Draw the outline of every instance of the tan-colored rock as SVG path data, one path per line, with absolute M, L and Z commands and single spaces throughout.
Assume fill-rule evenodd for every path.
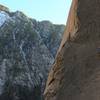
M 73 0 L 69 15 L 69 16 L 66 27 L 62 42 L 59 49 L 56 57 L 55 62 L 49 74 L 49 75 L 46 87 L 44 94 L 45 98 L 45 100 L 100 100 L 100 0 Z
M 0 4 L 0 11 L 4 11 L 9 12 L 9 8 L 6 7 Z

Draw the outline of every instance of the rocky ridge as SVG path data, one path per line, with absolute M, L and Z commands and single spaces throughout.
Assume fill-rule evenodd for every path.
M 49 21 L 45 21 L 39 22 L 33 19 L 27 17 L 26 15 L 19 11 L 13 12 L 9 12 L 9 10 L 5 7 L 1 5 L 0 6 L 0 100 L 42 100 L 43 98 L 42 94 L 44 89 L 46 78 L 47 80 L 48 71 L 50 70 L 50 66 L 53 64 L 55 55 L 60 43 L 62 34 L 64 30 L 64 25 L 54 25 L 50 22 Z M 54 47 L 56 49 L 51 49 Z M 53 46 L 52 44 L 53 42 Z

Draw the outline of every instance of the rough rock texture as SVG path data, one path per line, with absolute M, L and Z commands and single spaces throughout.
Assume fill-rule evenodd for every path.
M 62 37 L 62 33 L 64 32 L 65 26 L 64 25 L 60 25 L 52 24 L 52 23 L 48 21 L 44 21 L 38 22 L 35 20 L 33 20 L 34 28 L 40 35 L 43 40 L 44 43 L 53 55 L 54 58 L 59 47 Z
M 98 0 L 73 0 L 71 8 L 69 15 L 68 21 L 64 35 L 60 48 L 59 48 L 55 62 L 50 72 L 47 83 L 44 95 L 45 95 L 45 100 L 100 100 L 100 1 Z
M 49 29 L 47 26 L 48 29 L 43 28 L 40 24 L 41 23 L 29 18 L 23 14 L 24 13 L 18 11 L 13 13 L 5 11 L 5 10 L 3 6 L 0 6 L 1 11 L 0 12 L 0 100 L 42 100 L 42 95 L 44 88 L 46 79 L 47 79 L 48 72 L 50 69 L 51 64 L 54 62 L 54 55 L 49 48 L 50 40 L 46 45 L 43 40 L 47 38 L 42 38 L 42 33 L 45 35 L 50 35 L 52 31 L 50 30 L 53 28 Z M 55 53 L 58 47 L 61 40 L 61 38 L 60 36 L 58 41 L 54 39 L 53 46 L 55 44 L 57 44 L 57 46 L 53 48 L 56 48 Z M 44 33 L 45 31 L 46 29 L 48 32 L 49 33 Z M 55 30 L 52 30 L 55 32 L 57 31 L 57 27 Z M 48 39 L 53 37 L 48 36 L 47 40 Z M 51 26 L 52 27 L 56 25 L 50 24 Z M 41 29 L 45 29 L 43 33 Z M 60 28 L 63 29 L 59 32 L 63 31 L 64 28 Z M 60 25 L 58 25 L 58 29 L 59 27 Z M 58 33 L 60 34 L 64 33 L 62 32 L 63 33 Z M 48 25 L 48 23 L 45 24 Z M 60 26 L 62 27 L 64 27 L 64 26 Z M 60 30 L 59 28 L 58 31 Z M 53 39 L 49 39 L 52 40 L 53 40 Z
M 42 37 L 44 42 L 50 51 L 53 55 L 55 58 L 55 56 L 60 44 L 62 36 L 62 32 L 64 32 L 64 30 L 65 26 L 63 25 L 55 25 L 57 24 L 52 25 L 52 23 L 47 21 L 42 21 L 42 23 L 41 21 L 39 25 L 40 33 L 41 37 Z

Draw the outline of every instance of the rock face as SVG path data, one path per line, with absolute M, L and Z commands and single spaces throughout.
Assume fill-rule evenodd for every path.
M 53 55 L 54 58 L 55 56 L 60 44 L 62 36 L 62 32 L 64 31 L 65 27 L 64 25 L 55 25 L 57 24 L 52 25 L 52 23 L 47 21 L 43 21 L 39 23 L 39 32 L 45 44 L 50 51 Z
M 73 0 L 66 28 L 62 41 L 62 42 L 58 51 L 56 59 L 54 64 L 50 72 L 47 83 L 44 95 L 45 95 L 45 100 L 100 100 L 100 11 L 100 1 L 98 0 Z
M 0 6 L 0 52 L 0 100 L 42 100 L 42 95 L 44 88 L 46 79 L 47 79 L 48 72 L 50 69 L 51 64 L 55 61 L 54 60 L 55 53 L 59 45 L 63 31 L 64 27 L 63 25 L 54 25 L 49 22 L 37 22 L 36 20 L 32 19 L 31 19 L 26 16 L 21 12 L 17 11 L 12 13 L 5 10 L 6 9 L 1 9 L 4 6 Z M 59 34 L 56 40 L 52 38 L 53 33 L 52 32 L 55 32 L 56 35 L 58 30 L 59 31 L 60 30 Z M 57 43 L 57 45 L 53 51 L 50 49 L 48 49 L 56 45 Z M 49 26 L 46 26 L 47 29 L 46 30 L 44 26 L 41 25 L 45 24 Z M 49 39 L 48 43 L 44 43 Z M 55 43 L 51 46 L 51 42 Z M 58 27 L 62 26 L 61 27 L 61 28 Z

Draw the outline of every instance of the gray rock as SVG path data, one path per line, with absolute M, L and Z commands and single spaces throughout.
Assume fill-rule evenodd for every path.
M 0 18 L 5 19 L 3 20 L 4 21 L 0 20 L 1 25 L 0 26 L 0 100 L 42 100 L 43 96 L 42 95 L 45 85 L 45 81 L 47 80 L 48 72 L 50 69 L 50 67 L 53 63 L 56 50 L 51 51 L 52 48 L 51 47 L 55 46 L 57 43 L 57 49 L 58 47 L 61 39 L 61 35 L 63 31 L 63 26 L 61 26 L 61 27 L 62 28 L 57 30 L 57 25 L 50 24 L 50 26 L 48 22 L 44 23 L 48 26 L 43 26 L 43 23 L 45 22 L 37 22 L 36 20 L 32 19 L 31 19 L 26 16 L 21 12 L 18 11 L 16 12 L 11 13 L 11 12 L 0 11 Z M 51 42 L 52 43 L 51 41 L 47 42 L 48 40 L 49 39 L 53 37 L 49 35 L 53 32 L 53 31 L 60 31 L 59 33 L 60 35 L 56 38 L 51 40 L 55 42 L 54 43 L 52 46 Z M 52 27 L 54 28 L 50 28 L 51 27 Z

